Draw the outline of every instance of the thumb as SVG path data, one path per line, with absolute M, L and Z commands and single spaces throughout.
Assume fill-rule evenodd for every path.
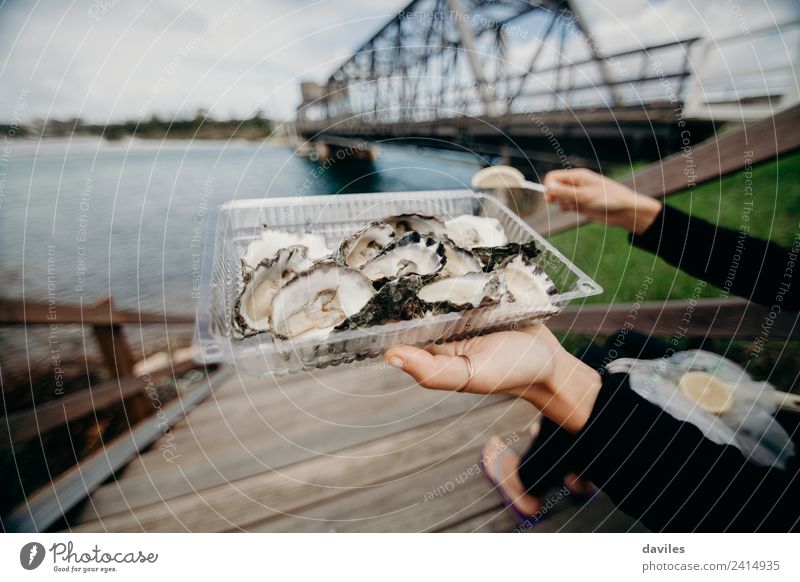
M 384 355 L 385 362 L 394 367 L 401 369 L 410 375 L 421 385 L 427 388 L 446 390 L 455 390 L 464 386 L 469 378 L 469 371 L 466 363 L 463 358 L 447 355 L 434 355 L 424 350 L 412 346 L 402 345 L 390 348 Z

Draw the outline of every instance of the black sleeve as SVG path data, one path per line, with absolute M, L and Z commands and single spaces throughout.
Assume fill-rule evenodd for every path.
M 800 517 L 800 474 L 795 456 L 786 471 L 749 463 L 736 447 L 718 445 L 709 440 L 692 424 L 679 421 L 631 390 L 626 374 L 607 374 L 590 418 L 578 437 L 576 452 L 579 473 L 599 486 L 622 510 L 639 519 L 652 530 L 680 532 L 699 531 L 784 532 L 797 530 Z
M 800 238 L 796 239 L 791 249 L 785 249 L 774 243 L 748 236 L 748 222 L 744 219 L 739 231 L 718 227 L 704 220 L 692 217 L 666 205 L 653 223 L 642 235 L 630 235 L 631 243 L 655 254 L 679 269 L 721 288 L 727 292 L 769 307 L 779 304 L 784 311 L 800 311 L 800 263 L 795 264 L 800 248 Z M 798 281 L 793 281 L 796 269 Z

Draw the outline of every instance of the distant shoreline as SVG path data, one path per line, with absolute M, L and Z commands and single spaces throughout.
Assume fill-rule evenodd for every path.
M 281 140 L 286 138 L 281 126 L 259 113 L 247 119 L 218 120 L 208 117 L 207 112 L 200 110 L 193 119 L 182 119 L 162 120 L 155 116 L 145 120 L 131 120 L 118 123 L 101 124 L 88 124 L 79 119 L 59 120 L 51 119 L 10 126 L 0 123 L 0 132 L 19 137 L 48 138 L 59 138 L 83 136 L 92 136 L 99 137 L 111 142 L 135 138 L 150 140 L 221 140 L 240 139 L 250 141 Z

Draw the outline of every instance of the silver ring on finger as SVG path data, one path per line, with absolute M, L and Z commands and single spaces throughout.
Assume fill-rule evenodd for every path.
M 464 392 L 469 387 L 474 375 L 474 370 L 473 365 L 470 359 L 466 354 L 460 354 L 456 357 L 462 358 L 466 364 L 467 368 L 468 376 L 467 380 L 458 388 L 454 392 Z

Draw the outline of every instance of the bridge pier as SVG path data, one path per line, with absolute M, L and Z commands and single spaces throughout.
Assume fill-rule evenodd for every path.
M 349 139 L 324 136 L 325 137 L 306 142 L 295 147 L 295 152 L 299 155 L 315 162 L 334 164 L 352 162 L 370 162 L 375 160 L 380 153 L 377 144 L 357 139 Z

